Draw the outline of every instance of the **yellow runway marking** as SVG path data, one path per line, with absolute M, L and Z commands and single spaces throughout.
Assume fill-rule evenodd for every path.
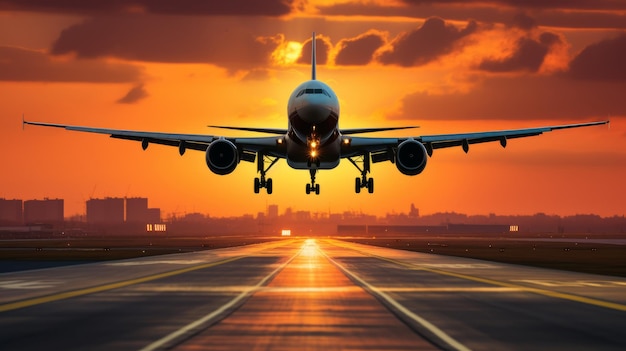
M 534 288 L 522 285 L 473 276 L 466 274 L 456 273 L 438 269 L 431 268 L 417 264 L 408 263 L 365 252 L 343 244 L 336 243 L 335 245 L 351 249 L 362 253 L 367 256 L 373 257 L 412 269 L 418 269 L 434 273 L 482 283 L 492 285 L 508 288 L 515 289 L 519 291 L 528 292 L 555 298 L 573 301 L 595 306 L 626 312 L 626 305 L 592 298 L 538 288 Z
M 405 317 L 410 319 L 433 334 L 447 345 L 446 349 L 451 348 L 458 351 L 471 351 L 471 350 L 438 327 L 429 321 L 407 308 L 391 296 L 384 292 L 379 288 L 368 283 L 359 276 L 332 258 L 327 254 L 320 250 L 320 251 L 325 257 L 347 276 L 351 278 L 356 284 L 362 287 L 376 297 L 383 300 L 391 306 Z
M 70 291 L 14 302 L 0 305 L 0 312 L 4 312 L 23 308 L 60 300 L 95 293 L 106 291 L 155 280 L 185 273 L 197 270 L 208 268 L 241 259 L 246 256 L 238 256 L 197 266 L 184 268 L 172 271 L 124 281 Z
M 246 257 L 252 256 L 259 251 L 269 250 L 295 242 L 292 240 L 290 241 L 282 241 L 269 243 L 264 247 L 253 253 L 246 255 L 242 255 L 220 260 L 218 261 L 171 271 L 128 280 L 124 281 L 70 291 L 13 302 L 0 305 L 0 312 L 4 312 L 28 307 L 84 295 L 106 291 L 155 280 L 173 276 L 197 270 L 208 268 L 227 263 Z

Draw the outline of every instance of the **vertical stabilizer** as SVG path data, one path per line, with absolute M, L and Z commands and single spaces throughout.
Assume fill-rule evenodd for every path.
M 311 61 L 312 67 L 312 80 L 316 80 L 316 35 L 314 31 L 312 34 L 312 40 L 311 44 L 312 50 L 312 57 Z

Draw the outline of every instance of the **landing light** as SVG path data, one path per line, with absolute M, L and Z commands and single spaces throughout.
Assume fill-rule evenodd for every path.
M 344 145 L 348 145 L 352 142 L 351 141 L 349 138 L 345 138 L 345 140 L 344 138 L 342 142 L 343 144 Z
M 318 145 L 316 141 L 312 141 L 310 145 L 312 149 L 313 148 L 317 148 L 317 144 Z
M 284 141 L 282 140 L 284 139 L 280 138 L 276 140 L 276 141 L 278 145 L 282 145 Z
M 312 158 L 318 157 L 317 156 L 317 151 L 315 150 L 311 150 L 310 154 Z

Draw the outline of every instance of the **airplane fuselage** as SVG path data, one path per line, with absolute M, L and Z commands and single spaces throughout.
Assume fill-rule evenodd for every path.
M 286 136 L 286 143 L 287 151 L 286 160 L 290 167 L 297 169 L 331 169 L 336 167 L 340 160 L 341 135 L 338 128 L 339 112 L 339 104 L 337 96 L 329 86 L 319 80 L 310 80 L 301 84 L 294 90 L 289 99 L 287 108 L 288 116 L 288 132 Z

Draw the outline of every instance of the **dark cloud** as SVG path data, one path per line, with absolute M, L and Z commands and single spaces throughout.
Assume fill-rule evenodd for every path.
M 457 5 L 455 4 L 468 5 L 472 4 L 486 6 L 506 6 L 518 9 L 551 9 L 574 10 L 621 10 L 626 9 L 626 4 L 621 0 L 596 0 L 592 1 L 586 0 L 468 0 L 401 0 L 404 4 L 411 5 L 436 4 L 440 5 L 445 4 Z
M 118 64 L 107 63 L 100 60 L 76 60 L 54 59 L 42 52 L 18 48 L 2 46 L 0 50 L 0 81 L 30 81 L 53 82 L 99 82 L 110 83 L 137 82 L 142 78 L 142 71 L 139 67 L 128 64 Z
M 626 33 L 615 38 L 609 39 L 590 45 L 581 51 L 570 63 L 569 75 L 574 78 L 584 80 L 617 81 L 626 82 Z
M 328 59 L 328 54 L 332 46 L 332 44 L 326 38 L 317 36 L 316 41 L 316 64 L 326 64 Z M 312 40 L 310 39 L 303 43 L 300 56 L 297 61 L 297 63 L 304 64 L 311 64 L 311 44 Z
M 118 100 L 117 99 L 117 103 L 126 104 L 133 104 L 137 102 L 142 99 L 147 98 L 148 94 L 144 87 L 144 83 L 140 83 L 129 90 L 127 94 L 123 97 Z
M 354 38 L 341 40 L 338 45 L 340 49 L 335 59 L 335 63 L 338 65 L 365 65 L 372 61 L 374 52 L 384 44 L 384 39 L 379 33 L 368 33 Z
M 624 83 L 589 82 L 576 81 L 563 76 L 523 76 L 514 78 L 504 77 L 492 77 L 475 86 L 468 93 L 434 94 L 423 92 L 411 94 L 402 99 L 402 110 L 390 118 L 415 119 L 468 120 L 546 120 L 550 119 L 581 120 L 603 119 L 610 115 L 626 115 L 623 93 L 626 87 Z
M 514 53 L 510 56 L 502 60 L 486 60 L 480 63 L 478 68 L 485 71 L 494 72 L 531 71 L 529 72 L 535 72 L 539 70 L 543 62 L 551 47 L 561 42 L 560 38 L 555 34 L 548 32 L 544 32 L 540 37 L 538 41 L 527 37 L 520 38 L 517 42 Z
M 447 25 L 443 19 L 437 17 L 433 17 L 426 20 L 420 28 L 410 32 L 402 34 L 392 41 L 393 50 L 382 53 L 379 59 L 382 64 L 393 64 L 403 66 L 419 66 L 428 63 L 454 51 L 456 42 L 477 30 L 477 23 L 470 21 L 464 29 L 459 29 L 452 25 Z
M 276 38 L 268 38 L 260 39 L 258 34 L 244 26 L 234 26 L 231 18 L 215 18 L 210 21 L 200 17 L 146 15 L 117 15 L 92 18 L 64 30 L 52 46 L 51 53 L 56 54 L 65 54 L 72 53 L 82 58 L 113 57 L 129 60 L 175 63 L 210 63 L 231 69 L 253 68 L 268 63 L 271 53 L 277 46 Z
M 204 0 L 89 0 L 82 1 L 78 0 L 1 0 L 0 5 L 0 10 L 16 10 L 40 12 L 71 13 L 88 14 L 92 15 L 122 13 L 145 13 L 179 15 L 246 15 L 279 16 L 288 14 L 292 10 L 288 0 L 267 0 L 263 1 L 251 0 L 230 0 L 226 1 Z
M 321 15 L 352 16 L 363 16 L 390 17 L 397 16 L 419 18 L 426 18 L 434 16 L 439 16 L 448 20 L 466 21 L 469 17 L 481 23 L 499 23 L 511 25 L 510 19 L 522 11 L 531 12 L 535 20 L 536 26 L 547 26 L 563 28 L 626 28 L 626 11 L 602 11 L 613 9 L 608 6 L 613 4 L 616 9 L 625 9 L 626 1 L 617 0 L 605 3 L 592 1 L 584 1 L 590 7 L 597 4 L 595 9 L 573 11 L 569 10 L 564 10 L 556 6 L 551 7 L 523 6 L 526 2 L 522 1 L 519 7 L 507 6 L 497 6 L 496 2 L 477 1 L 462 1 L 453 2 L 431 1 L 415 2 L 406 6 L 386 6 L 382 5 L 354 3 L 335 4 L 327 6 L 319 6 Z M 548 1 L 541 1 L 541 3 L 551 3 Z M 521 23 L 517 25 L 526 25 Z
M 532 17 L 524 13 L 519 13 L 515 15 L 511 24 L 514 27 L 522 29 L 528 31 L 536 27 L 538 25 L 537 24 L 536 20 Z

